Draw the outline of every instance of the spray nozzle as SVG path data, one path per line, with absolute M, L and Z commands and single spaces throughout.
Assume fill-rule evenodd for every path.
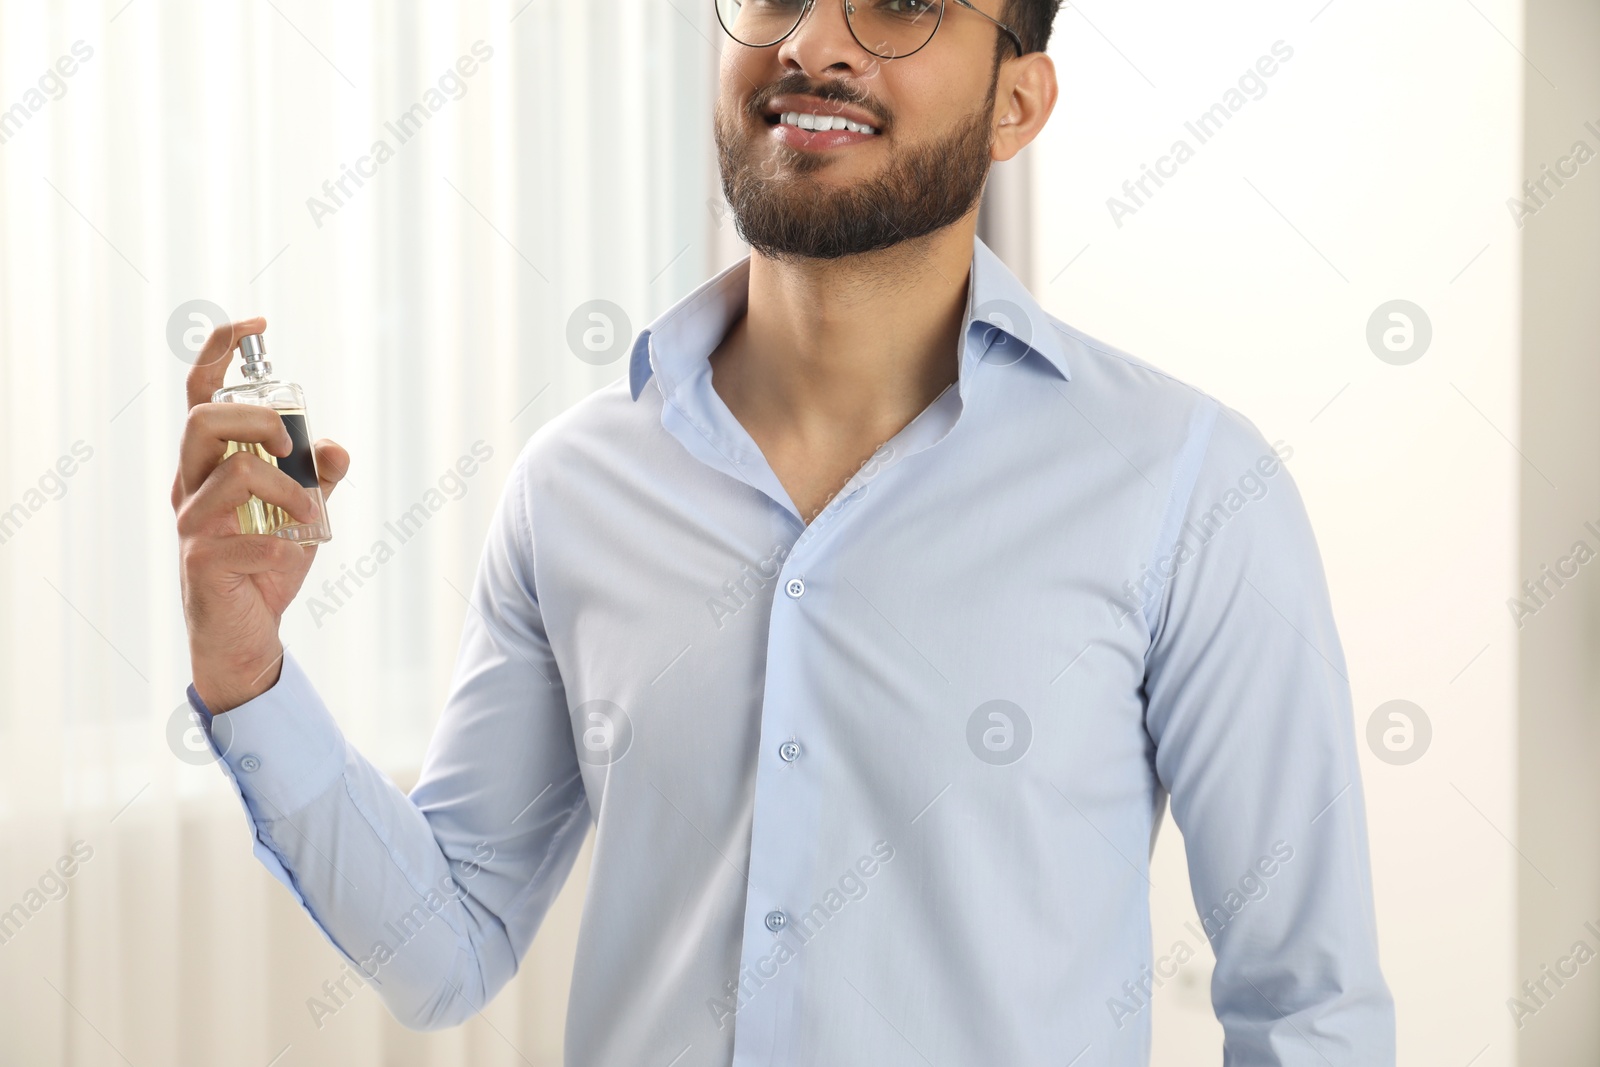
M 266 350 L 263 334 L 250 334 L 241 338 L 238 346 L 244 362 L 242 368 L 246 377 L 252 379 L 263 377 L 271 372 L 271 366 L 266 357 Z

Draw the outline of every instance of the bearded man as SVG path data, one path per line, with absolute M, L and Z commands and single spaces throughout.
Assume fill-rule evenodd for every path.
M 726 36 L 714 124 L 723 188 L 750 256 L 705 283 L 638 333 L 626 373 L 532 434 L 501 493 L 475 578 L 451 689 L 415 788 L 405 796 L 352 746 L 276 630 L 313 553 L 281 539 L 240 535 L 233 510 L 253 493 L 301 518 L 309 506 L 300 487 L 249 450 L 220 463 L 229 439 L 287 452 L 281 426 L 266 409 L 210 404 L 234 338 L 264 326 L 260 319 L 221 328 L 189 377 L 192 409 L 175 486 L 197 712 L 247 811 L 260 858 L 404 1024 L 430 1030 L 473 1018 L 517 970 L 592 826 L 594 845 L 568 1005 L 564 1056 L 574 1066 L 966 1065 L 1128 1067 L 1148 1064 L 1152 996 L 1213 953 L 1212 998 L 1231 1067 L 1394 1064 L 1394 1008 L 1378 964 L 1366 830 L 1348 683 L 1317 547 L 1282 446 L 1226 405 L 1048 315 L 975 233 L 989 164 L 1013 157 L 1040 133 L 1058 97 L 1047 46 L 1056 0 L 714 0 Z M 1184 838 L 1198 919 L 1175 945 L 1151 945 L 1149 854 L 1168 802 Z M 350 457 L 324 439 L 317 456 L 330 492 Z

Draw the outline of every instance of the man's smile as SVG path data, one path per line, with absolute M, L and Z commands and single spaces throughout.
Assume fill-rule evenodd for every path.
M 882 134 L 879 120 L 861 108 L 808 95 L 788 94 L 776 97 L 762 109 L 773 138 L 792 147 L 813 150 L 823 150 L 866 142 Z

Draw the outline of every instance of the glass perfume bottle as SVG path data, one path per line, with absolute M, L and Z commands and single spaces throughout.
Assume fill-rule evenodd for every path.
M 216 390 L 212 402 L 249 403 L 273 408 L 281 418 L 293 443 L 289 456 L 277 458 L 258 443 L 228 442 L 223 459 L 239 451 L 249 451 L 285 472 L 299 484 L 313 492 L 321 513 L 315 523 L 300 523 L 282 509 L 253 496 L 237 509 L 241 533 L 275 535 L 307 546 L 331 541 L 331 529 L 316 467 L 302 389 L 298 384 L 273 380 L 262 334 L 242 336 L 239 343 L 245 382 Z

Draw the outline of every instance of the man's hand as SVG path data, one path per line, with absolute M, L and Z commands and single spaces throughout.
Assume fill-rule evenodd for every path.
M 171 493 L 179 537 L 181 584 L 195 690 L 211 711 L 218 714 L 244 703 L 277 684 L 283 651 L 277 632 L 281 617 L 299 590 L 315 556 L 316 546 L 303 546 L 278 536 L 241 534 L 236 509 L 254 495 L 306 523 L 318 518 L 311 494 L 274 465 L 245 450 L 223 459 L 228 442 L 259 443 L 273 456 L 287 456 L 292 448 L 287 428 L 273 409 L 249 404 L 210 402 L 221 384 L 239 338 L 265 330 L 265 319 L 259 317 L 216 327 L 186 379 L 189 411 L 180 446 L 179 464 Z M 349 453 L 329 439 L 314 443 L 316 465 L 325 501 L 348 470 Z

